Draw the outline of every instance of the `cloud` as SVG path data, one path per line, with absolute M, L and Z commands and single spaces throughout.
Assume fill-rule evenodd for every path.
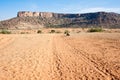
M 80 6 L 77 6 L 77 5 L 76 6 L 65 6 L 64 8 L 57 10 L 58 12 L 64 12 L 64 13 L 90 13 L 90 12 L 101 12 L 101 11 L 104 11 L 104 12 L 115 12 L 115 13 L 120 13 L 120 8 L 105 8 L 105 7 L 92 7 L 92 8 L 84 8 Z M 76 6 L 77 6 L 77 7 Z
M 90 8 L 82 9 L 78 12 L 81 13 L 82 13 L 95 12 L 103 11 L 108 12 L 113 12 L 120 13 L 120 8 L 106 8 L 98 7 L 96 8 Z

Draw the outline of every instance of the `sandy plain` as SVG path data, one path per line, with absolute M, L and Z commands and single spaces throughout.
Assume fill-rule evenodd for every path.
M 72 34 L 68 37 L 62 34 L 11 34 L 7 35 L 0 34 L 0 80 L 120 80 L 120 33 L 82 33 L 78 34 Z

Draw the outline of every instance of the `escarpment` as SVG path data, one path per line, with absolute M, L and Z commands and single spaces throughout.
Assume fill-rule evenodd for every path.
M 111 13 L 105 12 L 97 12 L 93 13 L 77 14 L 69 14 L 61 13 L 45 12 L 35 12 L 25 11 L 21 11 L 17 13 L 17 17 L 13 18 L 8 20 L 0 21 L 0 28 L 15 29 L 32 29 L 36 28 L 35 29 L 47 27 L 74 27 L 72 28 L 77 27 L 95 27 L 112 28 L 120 28 L 120 14 L 109 12 Z

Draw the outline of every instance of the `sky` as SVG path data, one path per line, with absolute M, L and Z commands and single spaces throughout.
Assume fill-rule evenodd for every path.
M 12 18 L 17 16 L 17 12 L 20 11 L 25 11 L 46 12 L 64 13 L 82 13 L 97 12 L 101 11 L 110 12 L 120 13 L 120 0 L 0 0 L 0 20 L 4 20 Z

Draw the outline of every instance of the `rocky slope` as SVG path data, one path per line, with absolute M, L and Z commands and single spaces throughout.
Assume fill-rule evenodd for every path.
M 58 13 L 42 12 L 33 12 L 21 11 L 23 12 L 18 12 L 17 17 L 7 20 L 3 21 L 0 22 L 0 28 L 15 29 L 34 29 L 46 27 L 90 27 L 92 26 L 97 27 L 114 28 L 120 28 L 120 14 L 115 13 L 99 12 L 93 13 L 77 14 L 66 14 Z

